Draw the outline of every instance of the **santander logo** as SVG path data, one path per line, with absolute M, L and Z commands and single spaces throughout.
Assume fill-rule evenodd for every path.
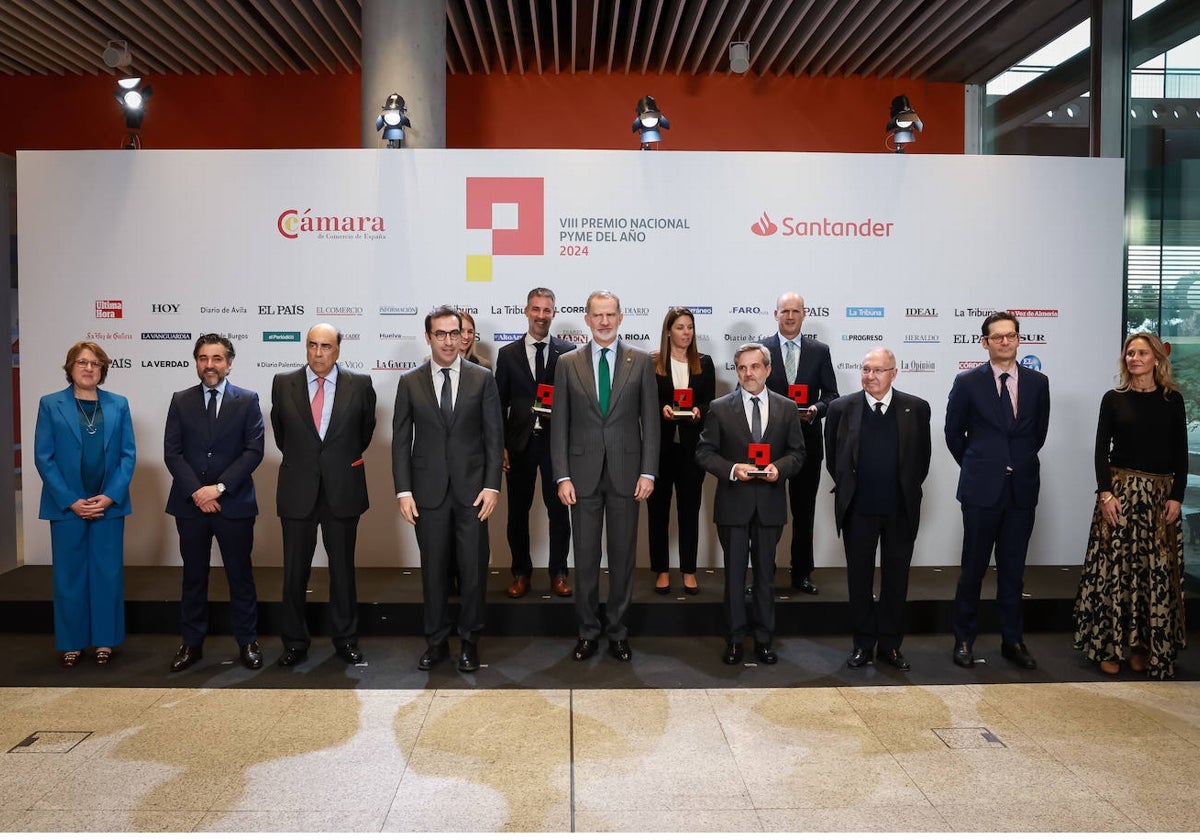
M 774 235 L 778 230 L 778 226 L 769 218 L 768 214 L 764 211 L 758 221 L 751 225 L 750 229 L 754 234 L 764 237 Z

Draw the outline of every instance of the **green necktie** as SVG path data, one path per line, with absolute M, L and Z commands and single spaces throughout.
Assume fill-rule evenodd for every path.
M 602 348 L 598 369 L 598 375 L 599 379 L 598 386 L 599 405 L 602 415 L 607 415 L 608 411 L 611 389 L 611 382 L 610 369 L 607 357 L 609 350 L 608 348 Z

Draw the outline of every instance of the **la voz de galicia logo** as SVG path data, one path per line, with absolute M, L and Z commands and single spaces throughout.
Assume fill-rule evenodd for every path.
M 468 282 L 491 282 L 494 278 L 494 258 L 505 256 L 540 256 L 544 254 L 544 178 L 512 178 L 468 177 L 466 181 L 466 229 L 471 230 L 486 230 L 491 232 L 490 253 L 466 255 L 466 278 Z

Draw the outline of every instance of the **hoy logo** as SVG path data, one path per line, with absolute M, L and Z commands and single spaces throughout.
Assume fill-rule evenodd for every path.
M 156 303 L 151 305 L 151 313 L 178 313 L 180 309 L 180 304 L 176 303 Z

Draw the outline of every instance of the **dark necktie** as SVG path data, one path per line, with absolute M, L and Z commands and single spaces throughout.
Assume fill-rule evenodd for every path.
M 875 403 L 874 410 L 876 414 L 882 416 L 884 413 L 884 404 L 880 401 Z
M 208 401 L 206 410 L 207 418 L 209 423 L 210 431 L 214 428 L 217 418 L 217 396 L 218 392 L 214 389 L 208 389 Z
M 1000 392 L 999 394 L 1002 405 L 1002 409 L 1005 419 L 1010 425 L 1014 423 L 1015 419 L 1015 414 L 1010 393 L 1007 388 L 1007 384 L 1010 374 L 1006 372 L 1000 374 Z
M 546 371 L 545 364 L 545 352 L 546 342 L 540 341 L 533 344 L 536 349 L 535 368 L 534 374 L 536 383 L 543 384 Z
M 601 413 L 606 416 L 608 412 L 611 389 L 611 380 L 610 369 L 607 357 L 610 348 L 602 348 L 599 366 L 598 400 Z
M 452 422 L 453 416 L 453 405 L 451 384 L 450 377 L 450 368 L 442 368 L 441 372 L 444 378 L 441 388 L 440 401 L 440 405 L 443 416 L 448 426 Z
M 762 425 L 760 405 L 760 398 L 756 396 L 751 397 L 752 409 L 751 434 L 754 442 L 761 442 L 762 438 Z

